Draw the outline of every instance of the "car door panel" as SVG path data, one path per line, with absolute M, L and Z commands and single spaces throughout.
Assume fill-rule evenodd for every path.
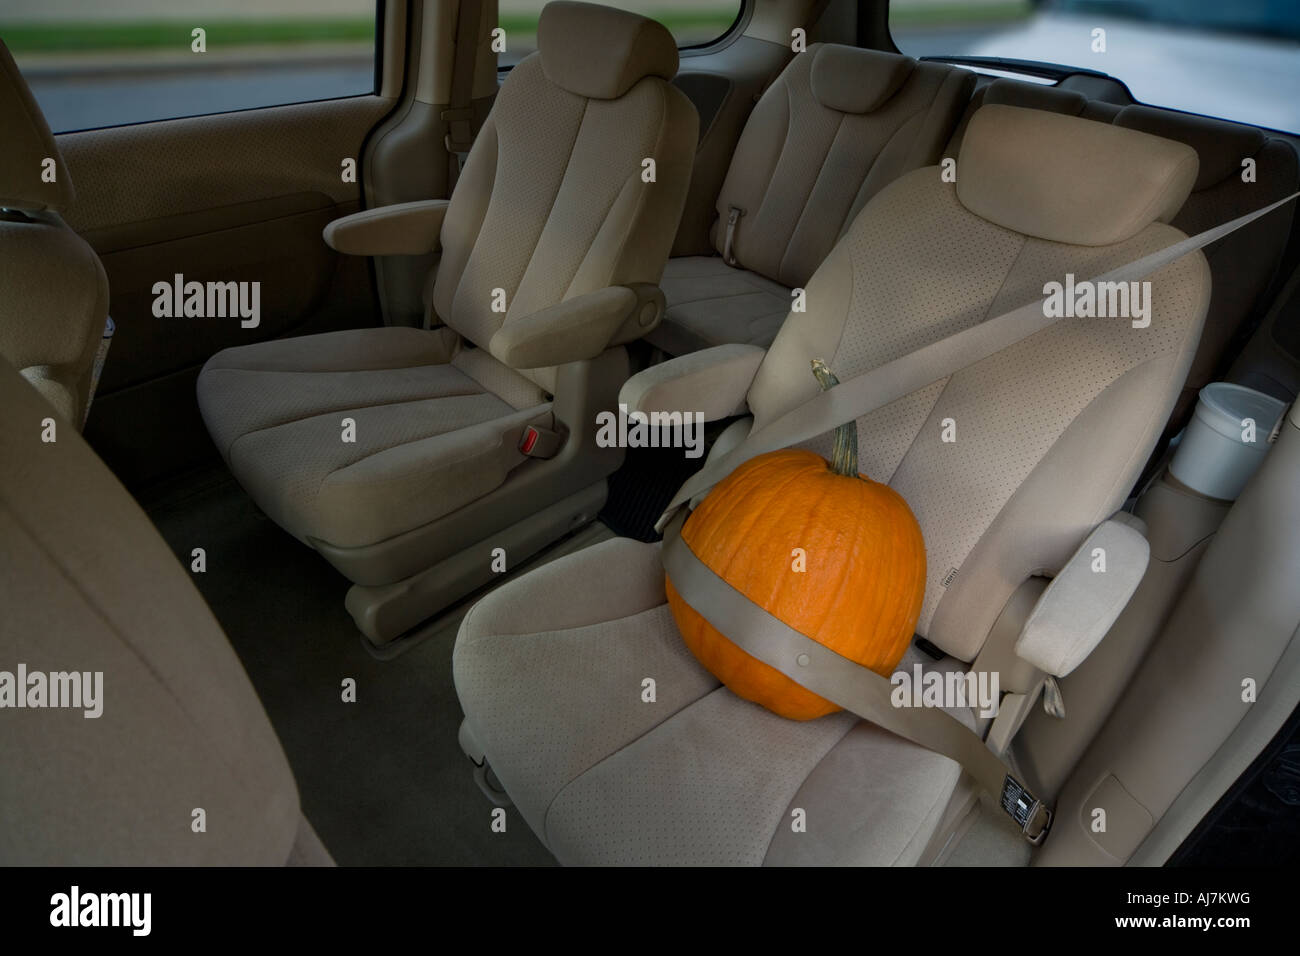
M 214 453 L 198 414 L 192 385 L 202 364 L 219 349 L 289 335 L 379 324 L 368 261 L 333 253 L 320 238 L 325 223 L 361 208 L 361 174 L 344 167 L 347 160 L 359 160 L 366 136 L 391 108 L 392 101 L 374 95 L 62 134 L 57 138 L 78 195 L 67 219 L 101 255 L 110 283 L 110 312 L 117 327 L 87 427 L 87 438 L 128 486 L 138 488 L 198 464 Z M 179 273 L 186 282 L 260 282 L 260 313 L 257 325 L 246 328 L 239 317 L 171 317 L 155 315 L 155 283 L 173 283 Z

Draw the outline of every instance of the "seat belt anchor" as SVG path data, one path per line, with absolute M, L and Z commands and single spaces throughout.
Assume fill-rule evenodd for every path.
M 728 213 L 724 243 L 724 262 L 728 265 L 733 267 L 738 264 L 734 254 L 734 245 L 735 235 L 739 219 L 745 215 L 745 210 L 736 206 L 731 206 Z

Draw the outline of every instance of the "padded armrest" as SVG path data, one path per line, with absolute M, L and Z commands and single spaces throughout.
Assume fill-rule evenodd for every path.
M 434 199 L 380 206 L 337 219 L 327 224 L 323 231 L 323 238 L 330 247 L 345 254 L 373 256 L 384 255 L 419 255 L 440 250 L 440 231 L 450 200 Z
M 766 349 L 750 344 L 726 344 L 687 354 L 650 367 L 631 377 L 620 390 L 619 402 L 631 411 L 638 410 L 646 413 L 678 411 L 703 412 L 706 421 L 718 420 L 747 411 L 747 395 L 758 368 L 766 354 Z
M 1092 532 L 1042 594 L 1015 644 L 1016 654 L 1046 673 L 1059 677 L 1066 676 L 1089 656 L 1127 605 L 1141 581 L 1149 561 L 1149 545 L 1144 533 L 1145 525 L 1135 517 L 1122 512 L 1102 523 Z
M 508 320 L 489 341 L 488 350 L 496 358 L 512 368 L 538 368 L 594 358 L 609 348 L 638 338 L 654 328 L 663 316 L 664 294 L 655 285 L 635 284 L 627 286 L 611 286 L 569 299 L 531 314 Z

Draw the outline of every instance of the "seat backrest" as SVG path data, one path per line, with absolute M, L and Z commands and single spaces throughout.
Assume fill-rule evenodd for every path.
M 1025 107 L 1103 120 L 1187 144 L 1198 152 L 1199 172 L 1188 199 L 1170 223 L 1190 235 L 1272 203 L 1300 188 L 1300 160 L 1293 146 L 1254 127 L 1142 105 L 1120 107 L 1091 100 L 1080 93 L 1000 78 L 982 90 L 982 103 Z M 1294 212 L 1294 205 L 1282 208 L 1206 248 L 1213 279 L 1213 294 L 1197 354 L 1172 418 L 1180 426 L 1196 400 L 1196 393 L 1220 372 L 1229 342 L 1261 303 L 1284 253 Z M 1243 178 L 1247 159 L 1255 167 Z
M 543 8 L 538 28 L 538 51 L 512 68 L 470 153 L 448 209 L 441 235 L 442 252 L 432 296 L 437 317 L 483 349 L 502 325 L 568 299 L 611 285 L 659 282 L 684 205 L 698 134 L 698 115 L 688 99 L 668 82 L 679 65 L 675 39 L 661 24 L 628 12 L 589 4 L 557 0 Z M 554 370 L 530 369 L 523 373 L 553 391 Z M 494 310 L 494 289 L 504 292 L 506 311 Z M 648 182 L 644 160 L 654 160 L 654 181 Z
M 0 359 L 0 591 L 0 725 L 0 865 L 281 865 L 291 858 L 302 817 L 294 779 L 275 733 L 237 657 L 197 590 L 148 519 L 77 433 L 56 428 L 55 441 L 45 441 L 51 408 L 4 360 Z M 193 812 L 200 807 L 206 814 L 207 833 L 193 831 Z M 15 708 L 19 692 L 28 706 Z
M 80 429 L 86 412 L 93 365 L 108 314 L 108 284 L 102 265 L 90 246 L 66 226 L 59 214 L 71 206 L 74 194 L 69 174 L 44 118 L 6 46 L 0 41 L 0 200 L 0 354 L 21 371 L 67 421 Z
M 1029 576 L 1058 570 L 1093 527 L 1121 506 L 1163 427 L 1190 364 L 1211 290 L 1205 257 L 1195 252 L 1150 276 L 1150 325 L 1139 329 L 1126 317 L 1066 318 L 1019 343 L 857 421 L 862 472 L 899 490 L 915 512 L 925 535 L 928 559 L 927 587 L 918 632 L 958 659 L 972 661 L 1011 593 Z M 807 286 L 807 311 L 789 316 L 759 369 L 748 398 L 756 429 L 817 392 L 809 360 L 822 357 L 843 380 L 1045 295 L 1047 282 L 1066 282 L 1069 272 L 1081 282 L 1183 238 L 1167 221 L 1179 210 L 1197 174 L 1196 152 L 1183 144 L 1103 123 L 994 104 L 974 114 L 958 157 L 956 185 L 943 182 L 938 165 L 905 175 L 871 200 Z
M 716 204 L 719 218 L 712 239 L 720 254 L 725 248 L 725 224 L 732 207 L 744 211 L 734 230 L 733 252 L 738 265 L 788 286 L 803 286 L 864 204 L 884 186 L 908 171 L 935 163 L 971 93 L 976 79 L 970 72 L 884 52 L 832 44 L 814 44 L 793 59 L 760 98 L 744 128 Z

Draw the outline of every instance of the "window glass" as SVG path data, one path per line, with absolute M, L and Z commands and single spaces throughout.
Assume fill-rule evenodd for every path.
M 671 31 L 680 47 L 704 45 L 721 38 L 737 20 L 742 8 L 742 0 L 600 0 L 602 5 L 621 8 L 658 20 Z M 499 26 L 504 32 L 504 51 L 498 53 L 498 66 L 510 67 L 536 50 L 536 29 L 539 15 L 548 0 L 499 0 Z
M 989 56 L 1048 62 L 1103 72 L 1125 83 L 1137 101 L 1292 132 L 1300 131 L 1300 5 L 1296 0 L 1002 0 L 890 0 L 890 29 L 898 49 L 913 56 Z
M 376 0 L 255 0 L 3 0 L 0 4 L 0 31 L 54 131 L 58 132 L 373 93 Z

